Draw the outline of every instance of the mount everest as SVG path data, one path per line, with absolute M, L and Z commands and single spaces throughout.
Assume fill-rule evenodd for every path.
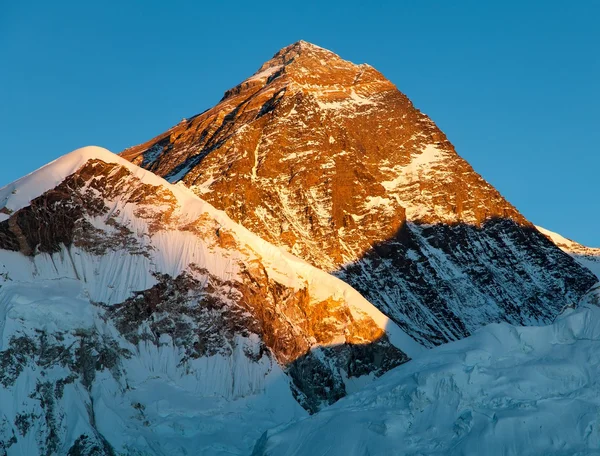
M 254 75 L 226 93 L 219 104 L 143 144 L 116 154 L 97 147 L 80 148 L 0 190 L 0 454 L 130 455 L 195 454 L 218 455 L 357 454 L 476 454 L 487 441 L 490 454 L 591 454 L 598 449 L 596 400 L 597 276 L 598 252 L 532 225 L 458 155 L 443 133 L 382 75 L 369 65 L 355 65 L 311 43 L 298 42 L 281 50 Z

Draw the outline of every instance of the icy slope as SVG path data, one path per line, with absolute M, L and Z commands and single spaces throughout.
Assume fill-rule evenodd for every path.
M 0 191 L 0 450 L 12 455 L 47 454 L 204 454 L 208 455 L 247 454 L 262 431 L 306 414 L 302 407 L 313 412 L 421 352 L 422 348 L 346 284 L 256 237 L 183 187 L 173 185 L 103 149 L 92 147 L 74 151 Z
M 256 445 L 253 456 L 380 456 L 393 454 L 424 455 L 600 455 L 600 308 L 588 303 L 575 310 L 569 309 L 551 325 L 540 327 L 520 327 L 503 324 L 489 325 L 468 338 L 433 349 L 418 358 L 395 369 L 361 391 L 342 400 L 312 417 L 269 431 Z
M 562 250 L 574 258 L 577 262 L 591 271 L 600 279 L 600 248 L 587 247 L 564 237 L 557 233 L 548 230 L 539 226 L 535 226 L 539 231 L 546 236 Z
M 257 346 L 252 338 L 239 338 L 237 350 L 229 356 L 221 354 L 182 361 L 185 353 L 168 334 L 163 335 L 158 346 L 146 340 L 135 345 L 125 339 L 107 319 L 104 311 L 89 303 L 82 282 L 72 279 L 57 279 L 28 283 L 11 283 L 0 287 L 0 332 L 2 336 L 0 370 L 0 454 L 27 456 L 39 454 L 65 455 L 158 454 L 198 454 L 217 455 L 246 454 L 260 430 L 307 414 L 292 397 L 288 379 L 279 366 L 266 356 L 252 363 L 243 352 Z

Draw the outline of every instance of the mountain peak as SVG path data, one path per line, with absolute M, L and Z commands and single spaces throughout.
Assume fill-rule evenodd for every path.
M 388 82 L 381 74 L 368 65 L 363 64 L 359 65 L 343 59 L 333 52 L 311 43 L 301 40 L 282 48 L 270 59 L 264 63 L 254 75 L 244 81 L 241 86 L 249 85 L 255 87 L 258 80 L 265 85 L 283 76 L 286 83 L 293 82 L 298 86 L 306 88 L 317 86 L 349 86 L 355 84 L 367 70 L 378 80 Z
M 277 54 L 285 52 L 289 50 L 294 49 L 300 52 L 303 51 L 324 51 L 333 54 L 330 50 L 304 40 L 299 40 L 281 49 Z
M 265 66 L 274 60 L 280 64 L 287 65 L 291 63 L 299 56 L 309 57 L 311 59 L 326 60 L 343 60 L 336 54 L 329 50 L 308 42 L 300 40 L 281 49 L 275 54 L 271 60 L 265 63 Z
M 218 105 L 141 145 L 123 152 L 122 156 L 174 182 L 180 182 L 251 231 L 320 268 L 335 273 L 363 293 L 413 337 L 428 346 L 463 337 L 490 321 L 550 321 L 567 302 L 575 302 L 595 279 L 539 233 L 499 192 L 481 178 L 456 152 L 441 130 L 386 78 L 370 66 L 352 64 L 329 51 L 305 42 L 297 42 L 280 50 L 254 75 L 229 91 Z M 554 266 L 550 272 L 535 258 Z M 522 300 L 523 292 L 532 299 L 522 306 Z

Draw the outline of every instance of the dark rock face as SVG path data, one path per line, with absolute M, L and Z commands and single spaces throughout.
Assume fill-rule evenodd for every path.
M 288 367 L 287 371 L 294 383 L 296 400 L 311 413 L 316 413 L 324 406 L 333 404 L 347 394 L 343 373 L 350 378 L 373 374 L 377 378 L 389 370 L 409 360 L 404 354 L 398 352 L 384 335 L 374 343 L 360 344 L 344 343 L 338 346 L 320 347 L 310 351 L 294 360 Z
M 355 65 L 326 50 L 302 41 L 281 50 L 250 78 L 227 92 L 218 105 L 176 126 L 148 142 L 122 152 L 121 156 L 174 182 L 180 181 L 251 231 L 347 281 L 420 341 L 431 346 L 468 335 L 472 330 L 493 320 L 525 324 L 549 322 L 565 304 L 575 301 L 595 282 L 593 276 L 544 240 L 531 224 L 463 160 L 437 126 L 377 71 L 368 65 Z
M 101 254 L 109 250 L 125 249 L 133 253 L 145 254 L 131 230 L 115 221 L 119 214 L 109 214 L 110 209 L 105 202 L 122 197 L 128 204 L 136 204 L 140 206 L 140 216 L 143 217 L 143 206 L 164 205 L 174 205 L 174 196 L 166 190 L 134 181 L 135 185 L 131 187 L 132 179 L 128 170 L 115 164 L 110 164 L 97 160 L 91 160 L 76 173 L 68 177 L 59 185 L 36 198 L 27 206 L 11 215 L 9 219 L 0 223 L 0 249 L 19 251 L 25 255 L 31 256 L 37 253 L 54 253 L 60 251 L 62 246 L 76 245 L 96 254 Z M 107 233 L 97 229 L 84 217 L 107 216 L 106 223 L 115 228 L 115 232 Z M 155 220 L 158 225 L 162 220 Z
M 85 434 L 81 434 L 77 439 L 69 450 L 66 456 L 115 456 L 115 452 L 103 441 L 95 436 L 91 437 Z
M 373 247 L 359 260 L 336 273 L 396 321 L 408 333 L 425 345 L 438 344 L 468 336 L 479 327 L 492 322 L 506 321 L 516 325 L 543 324 L 553 319 L 562 309 L 565 303 L 577 303 L 593 280 L 576 264 L 556 249 L 532 227 L 521 225 L 509 219 L 490 219 L 479 227 L 465 224 L 452 226 L 407 224 L 392 238 Z M 375 290 L 372 285 L 375 277 L 377 285 Z M 389 296 L 397 298 L 391 303 Z M 420 305 L 424 300 L 428 306 Z

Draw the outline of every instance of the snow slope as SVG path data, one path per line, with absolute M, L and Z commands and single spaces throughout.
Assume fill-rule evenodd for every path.
M 201 454 L 218 455 L 245 454 L 260 428 L 267 428 L 306 414 L 290 394 L 289 381 L 279 366 L 266 357 L 253 364 L 243 354 L 243 346 L 252 346 L 252 340 L 240 341 L 239 350 L 230 357 L 218 355 L 181 363 L 182 351 L 169 337 L 163 337 L 159 346 L 146 342 L 133 345 L 124 339 L 104 317 L 104 313 L 89 303 L 81 282 L 71 279 L 38 280 L 33 288 L 29 283 L 11 283 L 0 288 L 0 329 L 3 360 L 0 371 L 0 448 L 6 447 L 8 455 L 65 454 L 76 449 L 83 455 L 110 455 L 110 447 L 119 454 Z M 114 365 L 111 360 L 119 351 L 123 354 Z M 230 387 L 236 379 L 239 384 L 236 390 Z M 106 366 L 98 369 L 98 362 Z M 18 358 L 8 365 L 11 358 Z
M 539 231 L 546 236 L 562 250 L 573 257 L 577 262 L 591 271 L 600 279 L 600 248 L 595 248 L 583 246 L 583 245 L 564 237 L 557 233 L 548 230 L 539 226 L 535 226 Z
M 336 373 L 336 356 L 345 356 L 337 347 L 350 337 L 374 347 L 379 343 L 355 328 L 376 328 L 411 358 L 424 350 L 348 285 L 258 238 L 182 186 L 173 185 L 101 148 L 87 147 L 67 155 L 0 190 L 0 247 L 0 268 L 0 455 L 60 454 L 213 455 L 248 454 L 262 431 L 307 415 L 296 399 L 306 392 L 297 390 L 281 353 L 264 347 L 270 332 L 259 324 L 284 321 L 289 332 L 276 337 L 306 344 L 323 363 L 323 382 Z M 315 336 L 303 333 L 306 322 L 288 311 L 292 303 L 305 298 L 310 306 L 326 303 L 327 328 Z M 74 243 L 55 245 L 44 238 L 36 245 L 30 245 L 35 234 L 54 218 L 50 235 L 69 234 L 68 217 L 73 209 L 84 225 Z M 259 311 L 274 317 L 257 317 L 239 303 L 254 296 Z M 345 379 L 348 391 L 375 375 Z M 42 193 L 52 198 L 38 200 Z
M 566 309 L 551 325 L 539 327 L 521 327 L 504 324 L 489 325 L 466 339 L 438 347 L 388 373 L 356 394 L 347 397 L 316 415 L 270 431 L 257 442 L 252 456 L 312 456 L 455 455 L 599 455 L 600 448 L 600 308 L 590 303 L 599 297 L 591 293 L 578 309 Z

